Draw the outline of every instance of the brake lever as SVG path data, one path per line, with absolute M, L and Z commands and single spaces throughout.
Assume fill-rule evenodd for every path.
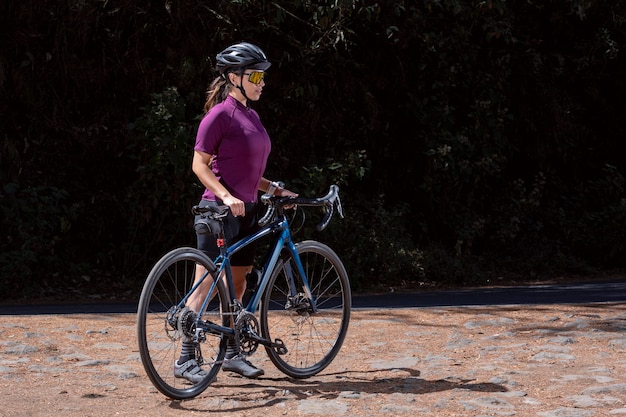
M 336 205 L 337 211 L 342 219 L 344 218 L 343 208 L 342 207 L 340 198 L 338 192 L 336 195 Z
M 325 229 L 328 225 L 332 217 L 334 210 L 334 203 L 333 205 L 331 201 L 331 204 L 325 205 L 325 215 L 323 219 L 316 227 L 316 231 L 321 231 Z
M 267 210 L 264 216 L 260 219 L 257 222 L 260 227 L 265 226 L 271 219 L 274 213 L 275 209 L 274 205 L 270 205 Z

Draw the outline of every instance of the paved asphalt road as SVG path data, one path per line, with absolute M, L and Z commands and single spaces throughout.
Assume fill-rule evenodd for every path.
M 478 305 L 528 305 L 551 304 L 573 304 L 607 302 L 626 302 L 626 279 L 618 281 L 524 286 L 514 287 L 459 290 L 407 293 L 394 293 L 374 295 L 354 295 L 353 300 L 353 308 L 397 308 Z M 136 313 L 136 304 L 120 303 L 60 304 L 36 305 L 18 305 L 0 304 L 0 315 L 72 314 L 87 313 Z

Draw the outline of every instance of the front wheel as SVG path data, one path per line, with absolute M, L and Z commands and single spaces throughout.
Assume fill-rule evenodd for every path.
M 225 338 L 221 335 L 204 334 L 197 345 L 204 363 L 202 368 L 208 372 L 205 378 L 195 384 L 174 376 L 174 364 L 181 352 L 181 344 L 183 340 L 192 341 L 196 335 L 197 314 L 186 307 L 182 301 L 190 292 L 196 279 L 196 272 L 200 267 L 202 272 L 209 271 L 203 280 L 208 283 L 215 283 L 212 293 L 212 299 L 201 319 L 215 323 L 228 323 L 228 296 L 222 280 L 214 281 L 215 266 L 205 254 L 195 248 L 180 248 L 172 251 L 162 257 L 154 266 L 145 282 L 138 305 L 137 320 L 138 347 L 142 363 L 149 378 L 155 387 L 163 394 L 174 399 L 186 399 L 194 397 L 203 392 L 215 378 L 220 369 L 222 360 L 225 354 Z
M 295 378 L 305 378 L 315 375 L 327 367 L 339 352 L 348 330 L 351 308 L 351 292 L 347 273 L 341 261 L 335 252 L 324 244 L 314 241 L 306 241 L 295 245 L 306 277 L 301 276 L 295 260 L 290 253 L 280 258 L 272 273 L 263 297 L 261 308 L 261 330 L 264 337 L 273 341 L 281 340 L 287 350 L 267 346 L 266 350 L 269 357 L 276 367 L 285 374 Z

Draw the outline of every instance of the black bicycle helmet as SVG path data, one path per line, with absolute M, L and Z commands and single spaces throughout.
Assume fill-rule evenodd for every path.
M 222 75 L 237 69 L 250 69 L 267 70 L 271 64 L 268 60 L 265 54 L 258 46 L 246 42 L 242 42 L 228 47 L 216 55 L 216 70 Z

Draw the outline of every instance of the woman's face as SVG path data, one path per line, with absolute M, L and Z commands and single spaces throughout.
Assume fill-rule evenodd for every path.
M 263 88 L 265 84 L 264 80 L 265 72 L 260 70 L 246 69 L 241 76 L 236 76 L 235 85 L 242 85 L 246 93 L 248 99 L 254 101 L 259 100 L 262 93 Z

